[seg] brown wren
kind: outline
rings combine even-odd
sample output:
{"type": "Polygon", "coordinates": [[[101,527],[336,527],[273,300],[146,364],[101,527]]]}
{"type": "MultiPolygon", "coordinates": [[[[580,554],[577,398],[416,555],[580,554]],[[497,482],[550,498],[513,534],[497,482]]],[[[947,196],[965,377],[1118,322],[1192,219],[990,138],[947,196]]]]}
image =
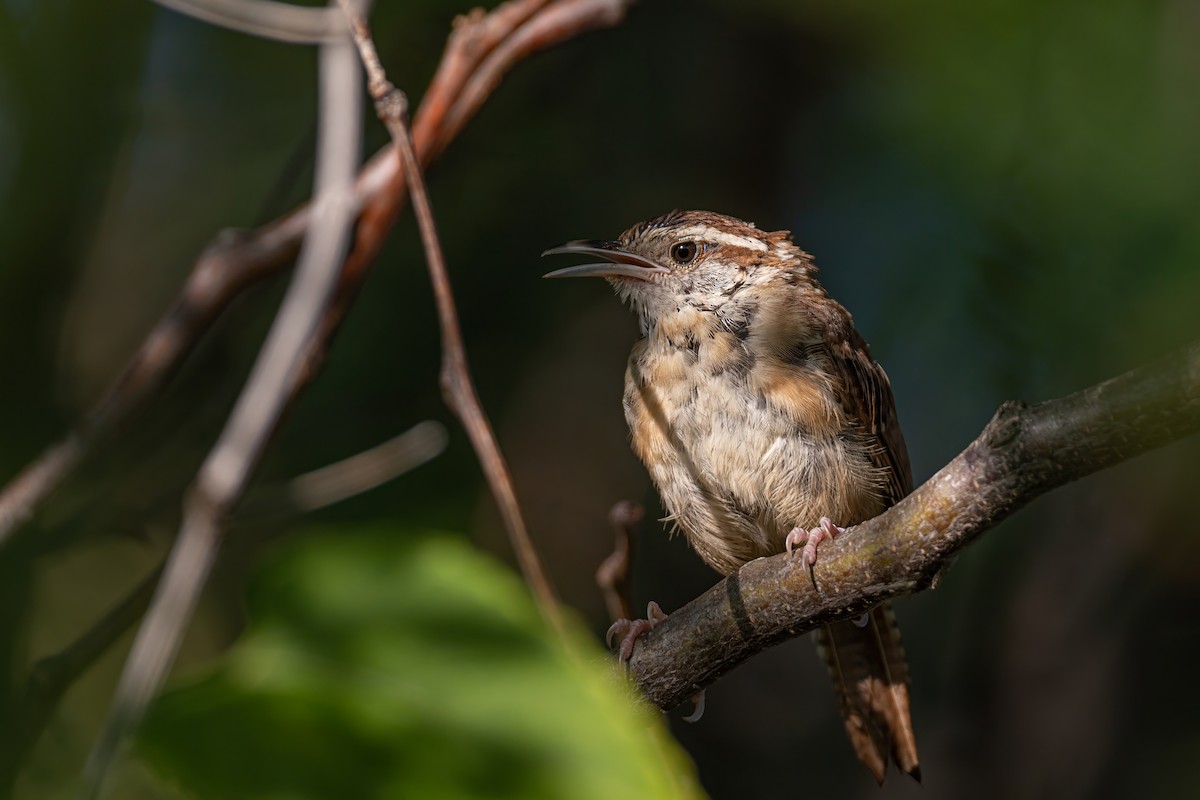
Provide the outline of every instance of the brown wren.
{"type": "MultiPolygon", "coordinates": [[[[834,522],[851,526],[877,515],[911,491],[911,470],[888,379],[844,309],[819,284],[812,258],[793,243],[788,231],[765,232],[739,219],[705,211],[677,211],[630,228],[614,241],[575,240],[542,254],[579,254],[601,261],[554,271],[545,277],[603,276],[638,315],[642,336],[633,347],[626,372],[623,404],[635,451],[644,462],[672,521],[706,563],[725,576],[753,559],[803,547],[801,558],[811,567],[821,541],[843,532],[834,522]]],[[[920,780],[919,761],[910,715],[907,666],[891,605],[884,603],[856,620],[837,621],[816,631],[818,649],[828,666],[855,753],[882,784],[890,755],[901,770],[920,780]]],[[[654,622],[630,624],[621,652],[628,659],[635,637],[654,622]]]]}

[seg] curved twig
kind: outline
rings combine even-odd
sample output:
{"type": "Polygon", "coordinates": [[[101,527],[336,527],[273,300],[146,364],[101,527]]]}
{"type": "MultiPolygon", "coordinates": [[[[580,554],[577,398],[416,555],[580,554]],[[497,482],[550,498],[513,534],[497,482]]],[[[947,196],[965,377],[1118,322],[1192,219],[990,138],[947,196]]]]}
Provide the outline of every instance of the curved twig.
{"type": "Polygon", "coordinates": [[[675,707],[737,665],[770,646],[839,618],[854,616],[887,599],[929,588],[962,549],[1039,494],[1200,430],[1200,342],[1167,359],[1065,397],[1033,405],[1005,402],[975,442],[902,502],[822,547],[814,589],[807,572],[785,555],[754,560],[639,638],[629,665],[631,675],[649,700],[664,709],[675,707]]]}
{"type": "Polygon", "coordinates": [[[561,634],[563,623],[556,596],[537,555],[520,510],[512,477],[474,386],[458,319],[457,309],[420,164],[414,149],[407,121],[407,97],[390,83],[380,62],[367,24],[347,0],[338,0],[350,20],[352,32],[368,75],[368,90],[374,100],[379,119],[385,124],[400,155],[421,237],[434,294],[442,342],[441,386],[446,403],[461,421],[475,450],[503,519],[523,575],[545,618],[561,634]]]}
{"type": "Polygon", "coordinates": [[[160,5],[209,23],[252,35],[284,42],[302,44],[319,44],[345,34],[344,22],[335,8],[309,8],[274,0],[154,0],[160,5]]]}
{"type": "MultiPolygon", "coordinates": [[[[0,490],[0,548],[6,544],[92,452],[156,395],[224,309],[247,288],[279,273],[292,264],[309,223],[310,208],[307,204],[253,231],[228,231],[219,235],[197,260],[179,296],[148,335],[123,372],[75,430],[45,450],[0,490]]],[[[569,40],[596,28],[618,23],[632,0],[511,0],[485,15],[481,11],[458,19],[439,66],[412,122],[414,150],[424,168],[442,152],[487,97],[474,87],[467,102],[462,100],[469,87],[496,86],[509,70],[529,54],[569,40]],[[522,47],[499,48],[519,32],[522,47]],[[446,123],[451,113],[455,121],[453,129],[446,123]]],[[[307,355],[309,365],[293,387],[293,394],[312,377],[374,258],[385,241],[406,197],[404,176],[393,145],[379,150],[358,174],[353,200],[360,213],[355,244],[343,269],[337,297],[307,355]]]]}
{"type": "MultiPolygon", "coordinates": [[[[19,473],[0,493],[0,544],[1,548],[93,451],[156,395],[220,313],[246,288],[285,269],[299,253],[301,240],[317,215],[307,204],[253,232],[227,232],[218,236],[195,264],[178,299],[156,325],[124,371],[78,426],[19,473]]],[[[459,21],[415,125],[413,148],[423,165],[441,151],[488,95],[473,89],[464,113],[459,97],[468,85],[497,86],[502,75],[525,56],[605,24],[616,24],[630,0],[512,0],[489,14],[476,13],[459,21]],[[495,55],[505,42],[519,32],[526,45],[495,55]],[[548,4],[570,8],[543,21],[540,13],[548,4]],[[457,108],[458,120],[452,134],[446,124],[447,114],[457,108]]],[[[267,438],[237,436],[249,454],[238,467],[215,452],[229,469],[210,469],[200,477],[197,490],[187,504],[185,522],[145,630],[139,634],[105,733],[91,759],[89,792],[97,789],[104,765],[110,761],[124,732],[131,728],[166,671],[189,611],[211,565],[224,525],[222,517],[242,493],[248,471],[276,423],[254,427],[267,438]]],[[[385,147],[360,171],[347,205],[360,216],[353,249],[343,265],[334,302],[328,307],[316,336],[309,336],[302,369],[291,371],[285,406],[313,376],[406,197],[404,174],[393,148],[385,147]]],[[[29,699],[45,717],[82,666],[69,673],[58,671],[50,684],[31,676],[29,699]]],[[[119,607],[122,625],[140,613],[145,586],[119,607]]],[[[101,650],[88,635],[80,652],[83,666],[101,650]]],[[[117,630],[106,618],[97,629],[117,630]]]]}
{"type": "MultiPolygon", "coordinates": [[[[41,658],[31,667],[23,692],[0,740],[0,797],[5,797],[23,758],[35,746],[64,693],[141,618],[149,604],[164,569],[160,565],[68,646],[53,654],[41,658]]],[[[353,456],[306,473],[278,485],[255,488],[229,524],[234,528],[266,518],[307,513],[377,487],[428,461],[443,450],[448,436],[441,424],[426,420],[400,435],[353,456]]],[[[230,542],[234,551],[251,551],[263,543],[260,537],[242,538],[230,542]]],[[[222,558],[229,558],[231,548],[226,547],[222,558]]]]}
{"type": "Polygon", "coordinates": [[[228,515],[242,495],[290,399],[289,389],[303,368],[302,358],[331,298],[349,241],[354,212],[351,195],[360,155],[361,125],[361,73],[349,41],[323,43],[320,54],[320,118],[312,222],[303,244],[295,274],[253,368],[223,430],[201,467],[185,506],[180,532],[166,561],[163,574],[122,671],[110,709],[87,764],[82,796],[97,796],[128,732],[134,730],[167,676],[218,552],[228,515]]]}
{"type": "Polygon", "coordinates": [[[611,622],[631,618],[630,579],[633,568],[635,534],[644,517],[644,508],[639,504],[623,500],[615,504],[609,511],[609,522],[615,533],[614,551],[600,564],[595,574],[595,581],[604,598],[611,622]]]}

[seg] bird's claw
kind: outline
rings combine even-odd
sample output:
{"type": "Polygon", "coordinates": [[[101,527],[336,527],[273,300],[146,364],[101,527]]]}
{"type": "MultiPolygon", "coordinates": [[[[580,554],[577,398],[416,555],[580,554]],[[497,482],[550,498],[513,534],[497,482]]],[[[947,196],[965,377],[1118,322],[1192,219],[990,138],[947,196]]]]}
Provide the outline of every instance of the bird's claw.
{"type": "Polygon", "coordinates": [[[649,602],[647,609],[647,618],[634,620],[622,619],[618,620],[612,624],[606,633],[606,644],[612,649],[614,637],[618,639],[619,643],[617,651],[620,662],[624,664],[630,660],[637,638],[669,617],[654,600],[649,602]]]}
{"type": "MultiPolygon", "coordinates": [[[[617,654],[620,662],[623,666],[627,665],[631,657],[637,638],[669,617],[656,602],[652,601],[647,605],[647,618],[634,620],[620,619],[613,623],[606,633],[606,644],[612,649],[614,637],[618,640],[617,654]]],[[[693,723],[698,722],[704,714],[705,706],[705,691],[701,690],[691,697],[694,704],[692,713],[682,718],[686,722],[693,723]]]]}
{"type": "Polygon", "coordinates": [[[811,568],[815,565],[817,558],[817,548],[823,541],[835,539],[846,530],[833,523],[829,517],[821,517],[818,526],[810,530],[799,527],[794,528],[785,539],[785,550],[791,556],[794,547],[801,547],[802,562],[811,568]]]}
{"type": "Polygon", "coordinates": [[[694,708],[692,713],[682,718],[684,722],[693,723],[699,722],[704,713],[705,707],[705,690],[702,689],[691,698],[694,704],[694,708]]]}

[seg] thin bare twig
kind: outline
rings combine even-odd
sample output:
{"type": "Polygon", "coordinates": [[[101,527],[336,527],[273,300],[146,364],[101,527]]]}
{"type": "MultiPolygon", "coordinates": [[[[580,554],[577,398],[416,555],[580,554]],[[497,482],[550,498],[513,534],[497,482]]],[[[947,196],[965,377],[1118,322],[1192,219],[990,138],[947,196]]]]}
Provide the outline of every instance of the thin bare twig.
{"type": "Polygon", "coordinates": [[[631,618],[630,576],[633,568],[635,533],[644,516],[644,508],[639,504],[621,500],[613,506],[609,513],[609,520],[615,532],[614,552],[604,559],[595,574],[595,580],[604,597],[610,620],[614,621],[631,618]]]}
{"type": "Polygon", "coordinates": [[[297,255],[301,234],[309,216],[307,208],[269,224],[250,238],[238,233],[223,233],[205,251],[189,276],[180,295],[162,317],[116,381],[75,430],[49,448],[23,470],[0,492],[0,546],[4,545],[78,467],[82,460],[148,401],[157,394],[218,315],[243,290],[277,273],[281,264],[297,255]]]}
{"type": "MultiPolygon", "coordinates": [[[[195,263],[179,296],[154,327],[122,373],[76,428],[41,454],[0,491],[0,545],[1,549],[90,455],[122,429],[127,421],[156,396],[220,313],[247,288],[279,273],[295,259],[315,209],[305,205],[251,232],[227,231],[218,235],[195,263]]],[[[482,69],[494,71],[487,81],[491,86],[526,53],[566,41],[602,24],[616,24],[620,17],[597,15],[584,3],[571,3],[576,15],[573,23],[546,25],[536,13],[546,0],[520,0],[503,4],[488,15],[478,12],[458,20],[432,84],[415,119],[414,148],[426,164],[449,143],[444,122],[462,88],[482,69]],[[538,46],[481,64],[483,58],[519,30],[538,46]]],[[[344,268],[336,302],[327,310],[321,334],[312,341],[307,358],[311,367],[293,381],[292,395],[311,377],[365,273],[403,203],[406,189],[403,172],[391,145],[376,153],[358,175],[352,199],[355,210],[361,213],[355,247],[344,268]]],[[[45,698],[46,713],[50,713],[56,701],[52,693],[45,698]]],[[[609,8],[612,0],[597,0],[589,5],[609,8]]],[[[88,648],[89,659],[95,659],[103,648],[88,648]]],[[[30,683],[31,695],[39,693],[41,682],[30,683]]],[[[95,628],[106,628],[102,620],[95,628]]]]}
{"type": "Polygon", "coordinates": [[[272,0],[154,0],[160,5],[209,23],[244,33],[283,42],[305,44],[319,44],[344,35],[344,25],[340,14],[333,8],[309,8],[272,0]]]}
{"type": "Polygon", "coordinates": [[[443,354],[441,385],[446,402],[459,418],[466,430],[479,459],[503,518],[523,574],[545,617],[557,630],[562,628],[561,614],[552,588],[542,568],[522,517],[511,476],[490,424],[483,410],[471,378],[448,276],[416,157],[405,131],[400,151],[408,173],[415,214],[420,228],[436,299],[442,336],[443,354]]]}
{"type": "Polygon", "coordinates": [[[161,566],[147,576],[128,594],[77,639],[58,652],[40,659],[30,671],[25,691],[10,719],[6,720],[0,756],[0,787],[10,787],[23,759],[36,743],[64,693],[88,668],[140,619],[149,603],[162,572],[161,566]]]}
{"type": "Polygon", "coordinates": [[[342,501],[384,484],[434,458],[444,450],[448,439],[446,429],[438,422],[426,421],[383,443],[335,463],[293,478],[289,483],[287,491],[291,504],[300,512],[310,512],[342,501]]]}
{"type": "MultiPolygon", "coordinates": [[[[443,57],[415,117],[410,135],[420,163],[425,167],[461,130],[462,124],[476,112],[487,96],[471,86],[496,87],[510,68],[526,56],[598,27],[616,25],[633,0],[510,0],[485,15],[480,9],[457,19],[443,57]],[[506,43],[516,38],[525,43],[520,47],[506,47],[506,43]],[[451,136],[448,120],[458,120],[451,136]]],[[[336,301],[327,314],[323,336],[312,348],[308,360],[313,369],[321,362],[333,336],[407,199],[404,169],[400,166],[394,143],[380,152],[372,162],[386,158],[391,171],[371,177],[384,183],[363,207],[355,245],[345,265],[336,301]]]]}
{"type": "MultiPolygon", "coordinates": [[[[407,97],[388,80],[377,52],[369,26],[350,0],[337,0],[348,22],[353,40],[357,48],[367,76],[367,91],[375,102],[378,117],[386,126],[403,162],[405,150],[413,150],[407,125],[407,97]]],[[[404,172],[416,205],[416,194],[424,194],[423,177],[418,166],[416,176],[404,164],[404,172]]],[[[413,161],[417,161],[414,152],[413,161]]]]}
{"type": "Polygon", "coordinates": [[[420,166],[407,126],[407,98],[389,82],[378,58],[367,23],[347,0],[338,0],[351,23],[351,30],[368,75],[368,90],[375,101],[378,117],[384,122],[400,155],[421,237],[433,286],[441,333],[442,347],[441,387],[446,403],[461,421],[475,450],[501,513],[521,570],[545,618],[556,630],[561,631],[563,623],[556,596],[540,562],[522,517],[511,475],[472,381],[450,282],[420,166]]]}
{"type": "MultiPolygon", "coordinates": [[[[0,491],[0,547],[4,546],[90,454],[117,431],[160,390],[221,312],[247,288],[279,273],[294,260],[309,222],[312,207],[305,205],[252,232],[225,232],[215,239],[196,262],[178,298],[157,323],[122,373],[80,425],[30,463],[0,491]]],[[[457,133],[487,97],[472,88],[468,102],[459,101],[468,86],[496,86],[506,72],[527,55],[568,40],[593,29],[617,24],[633,0],[514,0],[485,15],[480,12],[458,19],[437,71],[414,118],[412,138],[421,163],[427,166],[453,139],[446,121],[453,111],[457,133]],[[524,46],[499,47],[518,34],[524,46]]],[[[311,367],[296,382],[294,393],[313,374],[374,257],[378,253],[403,204],[407,185],[393,146],[388,145],[375,154],[360,172],[354,191],[354,206],[361,213],[354,248],[345,266],[337,300],[326,315],[321,337],[311,345],[307,360],[311,367]]]]}
{"type": "Polygon", "coordinates": [[[822,547],[814,588],[807,571],[786,555],[754,560],[639,638],[629,664],[631,674],[649,700],[664,709],[673,708],[729,670],[765,648],[836,619],[856,616],[886,599],[928,588],[961,550],[1039,494],[1200,430],[1200,346],[1199,342],[1160,363],[1139,369],[1068,396],[1030,406],[1013,402],[1003,404],[978,438],[962,453],[899,504],[822,547]]]}
{"type": "Polygon", "coordinates": [[[444,426],[434,421],[424,421],[401,434],[347,458],[280,482],[255,486],[238,507],[234,524],[239,527],[254,526],[316,511],[369,491],[393,480],[440,455],[446,447],[448,436],[444,426]]]}
{"type": "MultiPolygon", "coordinates": [[[[444,450],[448,436],[443,425],[428,420],[383,443],[348,458],[298,476],[278,488],[264,487],[255,490],[230,521],[231,527],[240,527],[272,514],[302,514],[331,505],[381,485],[429,461],[444,450]]],[[[30,671],[24,694],[0,738],[0,787],[10,786],[23,758],[36,743],[65,691],[98,659],[144,615],[164,568],[159,567],[65,649],[40,659],[30,671]]],[[[244,538],[235,543],[244,550],[260,545],[262,539],[244,538]]]]}
{"type": "Polygon", "coordinates": [[[311,231],[304,240],[296,273],[251,373],[222,434],[201,467],[186,506],[182,528],[165,565],[165,571],[125,665],[112,705],[85,771],[84,797],[97,796],[127,734],[136,727],[166,676],[214,562],[228,514],[241,495],[291,396],[289,389],[303,366],[303,353],[317,331],[349,242],[353,210],[351,194],[360,151],[360,69],[348,41],[322,44],[320,64],[320,126],[311,231]]]}

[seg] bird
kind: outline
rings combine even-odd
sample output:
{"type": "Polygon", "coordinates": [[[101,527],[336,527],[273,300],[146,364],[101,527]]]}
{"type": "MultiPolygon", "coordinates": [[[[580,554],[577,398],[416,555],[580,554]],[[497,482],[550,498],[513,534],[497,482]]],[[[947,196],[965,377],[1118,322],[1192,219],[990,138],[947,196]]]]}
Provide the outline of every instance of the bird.
{"type": "MultiPolygon", "coordinates": [[[[889,381],[844,307],[828,295],[820,283],[813,258],[794,243],[789,230],[768,232],[737,218],[707,211],[675,211],[628,228],[615,240],[573,240],[542,254],[587,256],[592,262],[551,271],[544,277],[603,277],[637,315],[641,334],[628,358],[622,404],[633,448],[649,472],[670,522],[712,569],[727,576],[752,559],[794,551],[812,569],[820,544],[895,504],[912,490],[911,468],[889,381]]],[[[890,761],[920,782],[920,766],[910,709],[908,670],[899,631],[891,605],[884,602],[857,619],[836,621],[816,631],[817,649],[828,667],[853,750],[880,785],[890,761]]],[[[666,616],[652,603],[647,620],[624,621],[620,656],[628,661],[638,636],[666,616]]]]}

